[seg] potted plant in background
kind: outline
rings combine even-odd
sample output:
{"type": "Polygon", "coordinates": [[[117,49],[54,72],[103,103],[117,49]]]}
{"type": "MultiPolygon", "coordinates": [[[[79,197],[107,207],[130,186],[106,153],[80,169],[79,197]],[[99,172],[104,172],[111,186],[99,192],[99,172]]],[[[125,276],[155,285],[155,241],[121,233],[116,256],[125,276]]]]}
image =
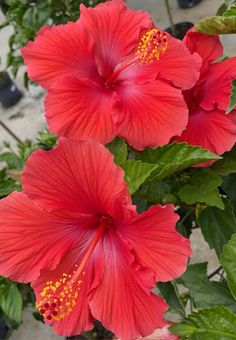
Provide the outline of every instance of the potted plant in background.
{"type": "MultiPolygon", "coordinates": [[[[191,22],[187,21],[174,24],[174,22],[171,11],[170,5],[168,0],[165,0],[165,3],[168,16],[170,24],[170,27],[166,28],[165,31],[169,33],[175,37],[176,38],[182,40],[189,29],[195,25],[191,22]]],[[[187,6],[187,1],[189,4],[189,1],[183,0],[178,0],[178,3],[181,8],[185,8],[194,7],[192,6],[187,6]],[[186,6],[183,7],[184,3],[186,6]]],[[[202,0],[195,0],[199,2],[202,0]]]]}
{"type": "Polygon", "coordinates": [[[7,108],[11,107],[17,103],[22,97],[22,93],[11,79],[6,71],[1,71],[0,74],[0,103],[1,103],[3,107],[7,108]]]}

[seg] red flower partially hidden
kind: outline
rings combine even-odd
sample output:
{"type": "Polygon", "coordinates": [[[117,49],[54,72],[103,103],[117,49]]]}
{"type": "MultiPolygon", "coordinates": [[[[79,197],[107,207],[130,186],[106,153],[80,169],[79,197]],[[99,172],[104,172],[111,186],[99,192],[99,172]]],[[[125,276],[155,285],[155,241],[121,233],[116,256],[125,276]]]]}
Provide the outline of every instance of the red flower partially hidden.
{"type": "Polygon", "coordinates": [[[123,0],[112,0],[92,8],[80,7],[80,18],[78,22],[54,27],[44,27],[39,33],[34,42],[30,42],[21,50],[30,78],[43,86],[48,92],[45,104],[46,116],[50,130],[60,136],[72,137],[86,139],[93,139],[102,143],[106,143],[110,141],[117,135],[125,138],[129,144],[140,150],[149,146],[153,147],[168,143],[171,137],[181,134],[187,123],[188,111],[179,88],[186,90],[192,87],[199,77],[200,59],[197,54],[192,56],[184,44],[154,26],[148,14],[144,12],[131,10],[125,4],[123,0]]]}
{"type": "MultiPolygon", "coordinates": [[[[176,138],[179,141],[185,141],[192,145],[200,146],[220,155],[232,148],[236,141],[236,114],[235,110],[228,114],[224,114],[229,104],[230,88],[232,80],[236,79],[236,57],[230,58],[221,62],[214,62],[218,57],[222,56],[223,49],[218,36],[208,36],[190,29],[185,37],[184,42],[191,52],[196,52],[201,56],[203,61],[200,78],[194,87],[190,90],[184,92],[184,96],[189,108],[189,121],[186,129],[181,136],[176,138]]],[[[202,165],[209,165],[210,162],[201,164],[202,165]]]]}
{"type": "Polygon", "coordinates": [[[187,259],[191,254],[189,241],[175,231],[175,225],[178,218],[171,205],[161,206],[154,206],[142,214],[138,214],[133,206],[123,176],[123,171],[113,163],[113,157],[103,146],[95,142],[61,139],[58,147],[48,152],[40,150],[32,154],[27,162],[23,177],[23,193],[15,192],[0,201],[0,274],[21,282],[31,282],[37,297],[37,305],[46,322],[53,325],[59,335],[74,335],[93,328],[94,319],[100,320],[104,326],[123,339],[133,339],[138,336],[145,336],[164,326],[163,316],[167,306],[162,299],[151,292],[156,280],[169,281],[185,272],[187,259]]]}

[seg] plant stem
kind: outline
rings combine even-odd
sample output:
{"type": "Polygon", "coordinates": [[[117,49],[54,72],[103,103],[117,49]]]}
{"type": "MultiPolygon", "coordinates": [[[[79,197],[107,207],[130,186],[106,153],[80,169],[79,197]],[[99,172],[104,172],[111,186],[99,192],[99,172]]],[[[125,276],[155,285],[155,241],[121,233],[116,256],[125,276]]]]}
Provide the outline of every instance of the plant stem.
{"type": "Polygon", "coordinates": [[[17,143],[23,144],[23,143],[19,137],[4,123],[0,120],[0,125],[14,138],[17,143]]]}
{"type": "Polygon", "coordinates": [[[173,19],[170,6],[169,4],[169,0],[165,0],[166,10],[167,8],[167,14],[169,19],[171,30],[173,36],[175,36],[176,33],[173,19]]]}
{"type": "Polygon", "coordinates": [[[210,279],[214,276],[219,273],[219,271],[224,267],[220,266],[218,268],[209,275],[208,274],[208,279],[210,279]]]}

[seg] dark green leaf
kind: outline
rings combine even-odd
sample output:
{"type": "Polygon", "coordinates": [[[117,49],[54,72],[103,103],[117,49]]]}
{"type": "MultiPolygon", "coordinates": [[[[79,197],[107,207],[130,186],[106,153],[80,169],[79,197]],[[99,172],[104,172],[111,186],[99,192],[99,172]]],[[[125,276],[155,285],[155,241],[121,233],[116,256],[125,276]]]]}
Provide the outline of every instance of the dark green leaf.
{"type": "Polygon", "coordinates": [[[235,298],[236,298],[236,248],[236,234],[234,234],[229,242],[224,246],[220,261],[227,275],[227,282],[230,289],[235,298]]]}
{"type": "Polygon", "coordinates": [[[198,223],[201,228],[204,237],[206,241],[209,244],[210,248],[214,248],[218,256],[221,254],[224,244],[226,244],[233,234],[236,233],[236,220],[231,206],[228,200],[223,199],[225,210],[221,210],[215,207],[207,207],[201,211],[197,220],[198,223]]]}
{"type": "Polygon", "coordinates": [[[187,339],[210,340],[219,340],[236,339],[236,315],[232,313],[224,307],[220,306],[209,308],[194,313],[190,315],[181,322],[174,325],[169,328],[175,334],[183,337],[187,337],[187,339]]]}
{"type": "Polygon", "coordinates": [[[22,297],[19,291],[17,286],[15,282],[10,282],[5,288],[5,289],[1,291],[0,298],[0,305],[5,314],[12,320],[18,324],[21,322],[22,318],[22,308],[23,304],[22,297]]]}
{"type": "Polygon", "coordinates": [[[127,150],[127,145],[124,139],[117,137],[113,140],[113,141],[106,145],[107,147],[114,156],[114,160],[117,165],[119,165],[121,164],[126,160],[128,151],[127,150]]]}
{"type": "MultiPolygon", "coordinates": [[[[231,92],[229,105],[226,111],[226,114],[230,113],[235,107],[236,105],[236,80],[233,80],[231,84],[231,92]]],[[[235,15],[235,19],[236,21],[236,17],[235,15]]]]}
{"type": "Polygon", "coordinates": [[[222,175],[226,175],[232,173],[236,173],[236,147],[233,147],[232,150],[224,154],[222,159],[216,162],[211,168],[211,170],[212,170],[218,174],[222,175]]]}
{"type": "Polygon", "coordinates": [[[197,309],[214,306],[217,304],[222,305],[228,308],[233,312],[236,312],[236,303],[229,290],[226,283],[224,282],[210,281],[207,277],[207,262],[195,264],[188,266],[187,270],[178,280],[188,289],[191,296],[197,309]]]}
{"type": "Polygon", "coordinates": [[[176,203],[177,201],[177,197],[176,195],[172,193],[172,188],[170,184],[162,181],[155,182],[157,181],[153,181],[151,182],[145,182],[141,187],[138,192],[138,195],[140,195],[144,198],[149,202],[153,204],[159,204],[176,203]]]}
{"type": "Polygon", "coordinates": [[[182,317],[185,316],[185,312],[184,308],[181,303],[176,293],[176,291],[174,285],[170,282],[159,282],[157,285],[158,289],[160,290],[161,294],[165,300],[168,304],[170,306],[179,313],[182,317]]]}
{"type": "Polygon", "coordinates": [[[236,173],[232,174],[231,174],[225,177],[222,184],[222,188],[223,190],[227,195],[230,200],[232,206],[235,214],[236,212],[236,173]]]}
{"type": "Polygon", "coordinates": [[[15,190],[20,190],[20,185],[15,182],[16,181],[11,178],[6,178],[0,181],[0,198],[8,195],[15,190]]]}
{"type": "Polygon", "coordinates": [[[139,187],[139,186],[145,182],[145,181],[156,167],[156,165],[154,164],[149,164],[143,163],[140,161],[130,160],[124,161],[121,165],[125,172],[125,180],[127,181],[129,189],[131,194],[135,192],[139,187]]]}
{"type": "Polygon", "coordinates": [[[224,205],[221,198],[219,194],[218,187],[222,181],[221,177],[217,175],[213,172],[208,169],[201,169],[192,176],[190,180],[190,183],[185,185],[179,190],[178,195],[182,201],[190,205],[197,203],[205,203],[210,206],[215,206],[221,209],[224,209],[224,205]]]}
{"type": "Polygon", "coordinates": [[[222,158],[206,150],[199,147],[191,146],[186,143],[175,143],[177,142],[171,144],[156,148],[157,149],[148,149],[143,152],[141,156],[141,160],[147,163],[156,164],[157,166],[156,170],[152,174],[149,179],[151,180],[153,178],[160,180],[176,172],[192,166],[192,165],[211,160],[219,159],[222,158]]]}

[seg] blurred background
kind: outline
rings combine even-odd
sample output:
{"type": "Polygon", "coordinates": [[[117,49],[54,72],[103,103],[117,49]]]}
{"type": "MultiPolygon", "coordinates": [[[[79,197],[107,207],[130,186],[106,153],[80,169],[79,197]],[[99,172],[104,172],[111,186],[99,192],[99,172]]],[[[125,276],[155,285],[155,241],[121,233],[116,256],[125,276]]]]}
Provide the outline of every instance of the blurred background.
{"type": "MultiPolygon", "coordinates": [[[[10,25],[5,25],[6,19],[4,15],[5,8],[3,3],[15,3],[9,0],[7,1],[0,1],[2,8],[0,11],[0,44],[0,71],[4,71],[8,65],[9,70],[8,73],[15,83],[11,83],[11,91],[16,93],[16,104],[8,108],[4,107],[0,104],[0,153],[5,147],[3,141],[10,142],[13,149],[16,148],[17,143],[16,138],[12,137],[3,125],[9,127],[14,134],[22,140],[29,139],[35,140],[39,131],[46,129],[46,124],[44,118],[43,99],[44,93],[43,89],[39,87],[26,82],[24,65],[19,67],[20,63],[19,55],[13,49],[28,39],[28,35],[34,35],[45,18],[34,18],[34,13],[29,11],[26,18],[31,29],[24,37],[24,31],[16,32],[16,26],[10,25]],[[36,19],[39,21],[34,25],[36,19]],[[8,54],[11,48],[12,53],[8,54]]],[[[203,0],[198,4],[192,8],[184,9],[179,7],[177,0],[169,0],[170,9],[172,14],[174,23],[187,22],[196,23],[201,19],[206,17],[215,15],[220,7],[225,2],[222,0],[203,0]]],[[[64,338],[52,334],[52,330],[42,323],[35,320],[30,309],[26,307],[23,317],[24,323],[10,334],[10,340],[55,340],[64,338]]],[[[141,9],[149,12],[153,18],[155,24],[161,28],[166,29],[170,24],[164,0],[127,0],[127,4],[134,9],[141,9]]],[[[209,257],[209,271],[217,266],[217,260],[215,254],[210,250],[200,234],[199,230],[195,231],[192,236],[193,252],[192,263],[203,261],[209,257]]],[[[230,56],[236,55],[236,36],[231,35],[221,37],[225,49],[224,54],[230,56]]],[[[20,8],[16,5],[13,13],[12,20],[16,23],[20,8]]],[[[57,16],[58,23],[65,22],[69,19],[62,13],[63,17],[57,16]]],[[[39,2],[43,12],[44,0],[39,2]]],[[[76,12],[75,8],[71,8],[71,15],[76,12]]],[[[26,5],[28,1],[17,1],[26,5]]],[[[0,91],[1,89],[1,78],[0,80],[0,91]]],[[[8,106],[7,102],[4,106],[8,106]]]]}

